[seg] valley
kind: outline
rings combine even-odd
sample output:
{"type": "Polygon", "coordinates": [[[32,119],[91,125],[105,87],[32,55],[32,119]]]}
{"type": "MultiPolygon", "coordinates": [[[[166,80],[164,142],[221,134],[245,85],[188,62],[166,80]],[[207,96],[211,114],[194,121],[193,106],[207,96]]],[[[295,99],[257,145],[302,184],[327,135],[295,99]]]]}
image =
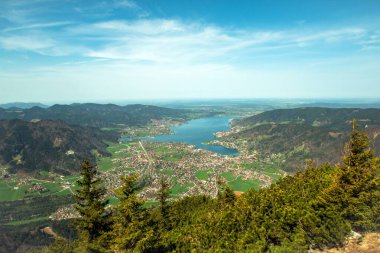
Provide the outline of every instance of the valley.
{"type": "MultiPolygon", "coordinates": [[[[165,178],[171,186],[171,198],[175,199],[199,194],[216,197],[218,190],[218,180],[227,183],[236,193],[241,193],[253,188],[257,190],[267,187],[283,176],[284,172],[273,163],[259,161],[255,155],[243,151],[241,155],[229,156],[224,153],[219,154],[200,148],[193,144],[188,144],[177,142],[156,141],[153,137],[158,134],[173,133],[171,129],[181,127],[188,128],[186,123],[169,120],[153,121],[148,126],[126,128],[121,131],[122,135],[121,142],[109,142],[105,152],[111,156],[102,155],[98,152],[96,156],[98,169],[107,189],[107,197],[112,205],[117,203],[114,190],[121,185],[120,177],[137,173],[145,185],[139,192],[139,196],[146,200],[148,205],[156,205],[160,179],[165,178]]],[[[49,196],[53,195],[58,197],[71,196],[78,187],[76,183],[80,176],[76,175],[62,175],[53,171],[40,170],[36,176],[20,173],[9,173],[3,167],[0,181],[1,201],[12,201],[49,196]]],[[[23,223],[50,218],[54,220],[70,219],[76,216],[71,204],[63,206],[58,206],[56,211],[46,216],[45,212],[30,219],[18,221],[23,223]]],[[[215,129],[227,130],[229,118],[215,118],[226,122],[215,128],[215,124],[208,123],[199,127],[204,128],[209,126],[211,130],[204,130],[203,138],[215,139],[212,134],[215,129]]],[[[200,138],[196,139],[197,143],[203,147],[208,147],[203,142],[200,138]]],[[[214,146],[219,150],[225,151],[218,146],[214,146]]],[[[184,139],[183,142],[190,141],[192,139],[184,139]]],[[[193,135],[198,134],[196,129],[193,135]]]]}
{"type": "MultiPolygon", "coordinates": [[[[120,177],[137,173],[140,177],[143,186],[137,195],[146,200],[148,205],[156,205],[160,179],[164,178],[169,182],[171,189],[170,198],[175,199],[195,195],[205,195],[216,197],[218,190],[218,181],[226,183],[238,194],[251,189],[259,190],[267,187],[285,175],[304,168],[306,160],[312,158],[318,163],[340,160],[339,151],[346,140],[350,127],[350,118],[357,117],[360,125],[365,122],[368,132],[373,135],[375,148],[378,144],[376,136],[378,124],[377,120],[379,109],[333,109],[312,108],[302,109],[281,109],[279,115],[275,109],[262,113],[251,108],[251,117],[237,117],[230,122],[231,116],[217,114],[212,117],[203,117],[217,112],[208,112],[204,106],[187,109],[192,111],[185,119],[165,117],[161,119],[151,119],[150,124],[126,126],[116,125],[101,128],[104,136],[112,136],[114,141],[104,140],[101,153],[90,147],[91,153],[107,189],[107,197],[112,205],[117,203],[114,190],[121,185],[120,177]],[[323,139],[329,150],[322,146],[316,150],[313,141],[323,139]],[[115,141],[115,132],[120,137],[119,142],[115,141]],[[329,152],[322,152],[321,148],[329,152]],[[282,140],[287,141],[287,146],[282,140]],[[232,123],[232,129],[228,124],[232,123]]],[[[11,202],[52,196],[61,197],[71,196],[78,187],[76,183],[79,177],[75,171],[79,169],[79,160],[86,158],[82,156],[72,167],[69,174],[63,174],[53,169],[40,169],[31,174],[24,170],[13,173],[9,168],[13,163],[2,165],[0,169],[0,201],[11,202]]],[[[64,206],[57,205],[55,212],[48,214],[44,212],[29,219],[10,222],[31,222],[50,218],[57,220],[72,218],[75,213],[69,203],[64,206]]],[[[74,146],[67,146],[60,151],[66,154],[61,158],[69,161],[73,155],[66,150],[73,150],[74,146]]],[[[229,108],[228,112],[239,116],[239,107],[229,108]]],[[[12,161],[17,165],[17,159],[24,159],[13,155],[12,161]]],[[[54,130],[50,142],[55,143],[54,130]]],[[[0,222],[7,225],[10,221],[6,219],[0,222]]],[[[81,107],[75,104],[74,111],[81,107]]],[[[96,136],[103,136],[99,132],[96,136]]],[[[38,123],[27,123],[33,125],[38,123]]]]}
{"type": "MultiPolygon", "coordinates": [[[[59,119],[50,119],[25,121],[17,118],[0,120],[3,138],[1,154],[3,158],[0,168],[0,209],[3,215],[0,219],[0,230],[13,231],[5,234],[6,238],[17,238],[12,233],[27,232],[36,227],[56,226],[54,231],[61,233],[68,233],[67,228],[60,229],[61,225],[79,216],[72,204],[76,202],[72,195],[79,188],[77,184],[80,161],[87,158],[97,165],[98,171],[106,189],[105,198],[109,200],[109,207],[116,206],[119,202],[114,190],[122,185],[121,177],[135,174],[139,174],[139,187],[136,195],[145,201],[144,208],[157,206],[161,179],[165,179],[169,184],[169,201],[173,203],[191,196],[208,196],[216,199],[222,183],[229,186],[237,197],[250,190],[258,191],[268,188],[285,176],[304,170],[307,160],[313,158],[317,164],[338,161],[344,144],[348,139],[352,118],[356,118],[359,126],[371,136],[376,152],[378,148],[379,117],[380,109],[354,109],[302,108],[270,110],[268,106],[248,106],[240,112],[241,106],[231,107],[224,114],[222,105],[209,110],[203,105],[179,110],[186,113],[179,117],[172,117],[177,111],[170,111],[170,115],[151,118],[148,123],[140,124],[116,123],[118,119],[106,117],[93,112],[90,126],[84,121],[79,125],[69,124],[59,119]],[[52,155],[50,160],[45,159],[47,152],[52,155]]],[[[88,106],[73,105],[73,111],[87,110],[88,106]]],[[[44,235],[38,232],[38,237],[42,244],[46,243],[44,235]]],[[[69,109],[65,114],[73,115],[69,109]]],[[[116,106],[110,111],[121,109],[116,106]]]]}

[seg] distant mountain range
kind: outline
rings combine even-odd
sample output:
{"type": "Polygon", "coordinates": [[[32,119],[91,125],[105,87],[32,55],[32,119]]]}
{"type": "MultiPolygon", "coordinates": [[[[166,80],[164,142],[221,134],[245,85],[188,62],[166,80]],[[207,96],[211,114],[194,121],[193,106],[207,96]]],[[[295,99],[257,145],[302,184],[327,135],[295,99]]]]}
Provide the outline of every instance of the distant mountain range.
{"type": "Polygon", "coordinates": [[[13,108],[13,109],[17,108],[22,109],[28,109],[34,107],[36,107],[47,108],[48,106],[44,104],[40,103],[29,103],[19,102],[16,102],[12,103],[0,104],[0,108],[8,109],[13,108]]]}
{"type": "Polygon", "coordinates": [[[319,164],[326,162],[336,163],[342,155],[344,145],[348,140],[352,127],[352,119],[355,118],[360,129],[365,129],[373,143],[373,147],[378,153],[380,146],[380,109],[315,108],[298,108],[294,109],[281,109],[265,112],[251,117],[245,118],[235,123],[235,125],[243,130],[226,138],[235,141],[244,141],[247,143],[249,150],[256,150],[261,158],[266,158],[270,157],[288,171],[297,171],[304,167],[306,159],[312,159],[319,164]],[[277,158],[273,158],[273,154],[277,154],[277,158]]]}
{"type": "Polygon", "coordinates": [[[145,125],[153,119],[172,118],[187,118],[188,111],[139,104],[133,105],[120,106],[112,104],[93,104],[89,103],[87,104],[55,105],[47,108],[35,107],[27,109],[18,109],[14,108],[8,109],[0,109],[0,119],[19,119],[27,121],[36,120],[62,120],[69,124],[96,127],[100,128],[109,127],[145,125]]]}

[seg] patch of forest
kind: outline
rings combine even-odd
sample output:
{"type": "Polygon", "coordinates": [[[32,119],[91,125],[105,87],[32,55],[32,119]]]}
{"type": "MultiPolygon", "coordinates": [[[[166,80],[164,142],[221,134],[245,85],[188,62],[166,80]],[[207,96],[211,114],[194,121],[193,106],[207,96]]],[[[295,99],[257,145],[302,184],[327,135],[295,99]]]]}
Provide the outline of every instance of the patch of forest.
{"type": "Polygon", "coordinates": [[[21,109],[17,108],[5,109],[0,108],[0,119],[21,119],[27,121],[39,119],[42,120],[62,120],[69,124],[95,127],[100,128],[107,128],[125,126],[135,126],[148,124],[152,119],[175,118],[186,119],[191,111],[166,108],[148,105],[142,105],[138,104],[132,105],[120,106],[112,104],[98,104],[88,103],[86,104],[56,105],[46,108],[42,108],[37,106],[27,109],[21,109]]]}
{"type": "Polygon", "coordinates": [[[352,125],[352,119],[356,119],[358,125],[362,127],[372,140],[372,148],[377,151],[380,149],[380,109],[362,109],[340,108],[297,108],[293,109],[281,109],[269,111],[250,117],[235,122],[235,127],[240,128],[240,132],[229,135],[227,139],[233,142],[243,141],[248,144],[248,148],[251,152],[256,150],[261,158],[266,158],[273,154],[277,154],[281,159],[281,168],[291,172],[302,170],[304,167],[305,160],[312,159],[318,164],[322,164],[326,162],[337,163],[342,155],[344,142],[349,138],[352,125]]]}
{"type": "Polygon", "coordinates": [[[0,120],[0,164],[9,167],[9,172],[25,172],[31,174],[35,174],[42,170],[53,171],[62,174],[69,174],[76,171],[79,165],[85,158],[95,162],[97,154],[105,156],[110,155],[107,149],[107,142],[115,142],[119,139],[119,134],[109,131],[105,132],[95,128],[70,125],[62,121],[45,120],[36,122],[28,122],[20,120],[0,120]]]}

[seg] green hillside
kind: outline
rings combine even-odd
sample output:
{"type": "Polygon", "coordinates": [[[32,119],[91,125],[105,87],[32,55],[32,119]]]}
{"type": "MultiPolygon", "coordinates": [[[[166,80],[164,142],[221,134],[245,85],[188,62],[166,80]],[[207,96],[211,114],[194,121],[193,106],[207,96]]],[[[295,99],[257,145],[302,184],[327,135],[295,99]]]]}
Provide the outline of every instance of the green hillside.
{"type": "Polygon", "coordinates": [[[270,159],[280,164],[282,168],[288,171],[297,171],[303,169],[306,160],[311,159],[320,164],[327,162],[335,163],[339,161],[343,153],[343,145],[349,137],[352,125],[352,119],[355,118],[358,124],[370,137],[373,141],[372,146],[377,153],[380,147],[380,109],[320,108],[296,108],[294,109],[282,109],[264,112],[260,114],[234,122],[234,128],[239,130],[239,131],[226,137],[226,140],[236,143],[243,142],[247,145],[247,149],[251,152],[256,151],[262,159],[270,159]]]}
{"type": "Polygon", "coordinates": [[[21,119],[27,121],[38,119],[45,120],[62,120],[69,124],[89,126],[101,128],[110,127],[145,125],[153,119],[172,118],[187,118],[189,111],[165,108],[154,106],[137,104],[133,105],[120,106],[112,104],[88,104],[54,105],[48,108],[34,107],[27,109],[17,109],[19,108],[4,109],[0,108],[0,119],[21,119]]]}

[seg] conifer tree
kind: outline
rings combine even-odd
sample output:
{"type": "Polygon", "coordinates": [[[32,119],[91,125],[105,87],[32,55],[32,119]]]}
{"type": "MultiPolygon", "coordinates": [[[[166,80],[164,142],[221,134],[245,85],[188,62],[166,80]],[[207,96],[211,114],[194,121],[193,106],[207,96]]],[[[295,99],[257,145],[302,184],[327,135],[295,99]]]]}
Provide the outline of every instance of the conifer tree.
{"type": "Polygon", "coordinates": [[[236,196],[234,192],[227,184],[224,180],[220,179],[217,180],[218,189],[218,193],[217,196],[220,204],[221,203],[223,205],[227,204],[228,205],[232,205],[234,204],[236,200],[236,196]]]}
{"type": "Polygon", "coordinates": [[[379,228],[378,221],[380,213],[380,160],[375,156],[373,151],[370,147],[370,143],[367,134],[358,130],[354,119],[353,122],[353,127],[350,139],[345,148],[344,156],[342,159],[343,163],[338,168],[337,179],[334,186],[335,188],[333,196],[338,200],[343,212],[344,217],[351,222],[354,229],[359,231],[368,230],[372,230],[379,228]]]}
{"type": "Polygon", "coordinates": [[[75,194],[76,203],[75,207],[81,216],[75,223],[79,232],[81,239],[87,240],[90,244],[104,232],[108,230],[110,213],[105,208],[109,201],[103,199],[106,190],[102,184],[101,178],[97,177],[97,171],[96,167],[86,160],[81,164],[81,178],[77,182],[80,188],[75,194]]]}
{"type": "Polygon", "coordinates": [[[123,184],[121,187],[116,190],[116,195],[120,202],[115,208],[115,214],[113,218],[112,235],[114,239],[110,247],[117,252],[122,251],[128,249],[132,249],[137,246],[138,241],[143,237],[142,224],[143,221],[142,206],[145,202],[138,198],[135,192],[137,187],[137,182],[138,174],[135,174],[131,176],[126,176],[122,178],[123,184]]]}
{"type": "MultiPolygon", "coordinates": [[[[359,131],[356,125],[356,121],[354,118],[352,127],[352,131],[349,142],[345,146],[345,150],[344,148],[345,153],[342,159],[344,165],[341,169],[345,171],[360,170],[364,166],[370,166],[371,162],[374,157],[374,153],[371,149],[369,140],[367,134],[359,131]]],[[[345,173],[348,174],[350,173],[345,173]]]]}
{"type": "Polygon", "coordinates": [[[168,211],[169,205],[168,200],[170,193],[169,183],[163,178],[161,178],[160,183],[160,188],[158,194],[159,201],[160,205],[159,207],[160,209],[160,213],[163,220],[167,219],[168,217],[169,212],[168,211]]]}

